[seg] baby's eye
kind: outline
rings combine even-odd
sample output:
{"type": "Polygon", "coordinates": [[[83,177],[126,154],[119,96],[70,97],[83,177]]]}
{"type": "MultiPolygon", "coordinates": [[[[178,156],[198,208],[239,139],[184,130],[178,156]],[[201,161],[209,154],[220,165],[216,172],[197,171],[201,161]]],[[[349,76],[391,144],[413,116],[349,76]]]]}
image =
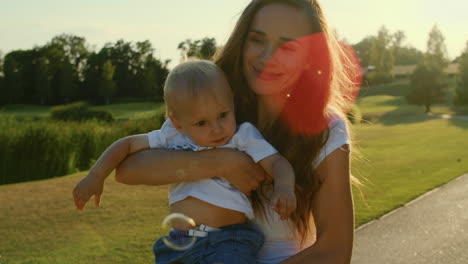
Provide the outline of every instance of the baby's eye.
{"type": "Polygon", "coordinates": [[[223,112],[218,116],[221,118],[225,118],[228,114],[228,112],[223,112]]]}
{"type": "Polygon", "coordinates": [[[196,127],[197,126],[201,127],[205,125],[207,123],[204,121],[200,121],[196,123],[196,127]]]}

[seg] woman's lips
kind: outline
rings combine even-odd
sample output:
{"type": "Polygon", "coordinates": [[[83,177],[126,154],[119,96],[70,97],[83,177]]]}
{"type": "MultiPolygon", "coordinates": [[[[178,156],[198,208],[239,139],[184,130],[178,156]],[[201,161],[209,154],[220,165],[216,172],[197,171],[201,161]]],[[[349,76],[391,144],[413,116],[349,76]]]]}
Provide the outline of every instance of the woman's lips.
{"type": "Polygon", "coordinates": [[[261,70],[256,69],[258,68],[253,67],[256,77],[262,80],[267,81],[274,80],[279,78],[284,74],[280,73],[277,73],[265,71],[263,69],[261,70]]]}

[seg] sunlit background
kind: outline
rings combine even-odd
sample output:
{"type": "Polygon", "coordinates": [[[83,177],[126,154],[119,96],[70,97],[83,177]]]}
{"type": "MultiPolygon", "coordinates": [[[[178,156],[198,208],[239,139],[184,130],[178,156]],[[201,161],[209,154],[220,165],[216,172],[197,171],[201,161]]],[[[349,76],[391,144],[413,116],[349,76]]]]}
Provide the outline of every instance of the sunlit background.
{"type": "MultiPolygon", "coordinates": [[[[214,37],[220,46],[225,42],[238,16],[249,0],[134,0],[70,1],[48,0],[41,1],[21,0],[11,1],[1,0],[0,11],[0,49],[4,54],[16,49],[29,49],[36,45],[44,45],[58,34],[65,33],[84,37],[89,45],[93,45],[97,51],[107,42],[114,42],[119,39],[134,42],[149,39],[156,50],[154,55],[161,60],[172,59],[171,68],[179,61],[180,53],[177,49],[177,44],[188,38],[199,39],[206,37],[214,37]]],[[[468,1],[462,0],[437,1],[433,0],[402,0],[386,1],[364,0],[327,0],[321,2],[324,8],[329,22],[341,38],[353,45],[369,35],[376,35],[380,27],[384,25],[391,32],[402,30],[406,36],[405,45],[410,45],[424,52],[429,32],[435,23],[444,35],[449,57],[453,59],[459,56],[468,38],[468,17],[465,12],[468,8],[468,1]]]]}
{"type": "MultiPolygon", "coordinates": [[[[152,245],[157,238],[168,233],[161,224],[168,211],[167,186],[130,186],[117,183],[111,175],[106,181],[101,208],[89,204],[84,212],[76,209],[70,192],[110,144],[122,137],[159,129],[165,118],[162,88],[169,69],[177,65],[181,58],[180,42],[215,38],[212,52],[225,43],[242,10],[251,0],[0,0],[0,263],[148,263],[153,261],[152,245]]],[[[412,201],[418,197],[467,173],[468,163],[468,0],[322,0],[326,18],[340,40],[354,47],[363,67],[363,82],[356,103],[347,115],[354,138],[352,172],[365,185],[360,189],[353,186],[356,228],[378,219],[381,224],[382,216],[412,201]],[[446,47],[446,54],[437,49],[427,52],[429,32],[434,32],[431,44],[441,48],[446,47]],[[395,41],[404,34],[403,43],[395,41]]],[[[451,251],[465,252],[467,237],[466,217],[437,211],[429,210],[442,219],[438,223],[451,229],[439,236],[430,213],[416,215],[430,223],[425,227],[418,221],[382,225],[389,228],[386,234],[376,233],[374,239],[356,246],[364,255],[391,259],[375,259],[366,263],[422,263],[430,263],[445,263],[449,260],[467,263],[465,255],[457,258],[451,251]],[[391,236],[398,247],[392,246],[391,236]]],[[[459,192],[460,201],[451,200],[448,195],[442,200],[445,209],[450,208],[457,212],[466,211],[466,189],[459,192]]],[[[356,231],[356,239],[362,238],[362,233],[356,231]]]]}

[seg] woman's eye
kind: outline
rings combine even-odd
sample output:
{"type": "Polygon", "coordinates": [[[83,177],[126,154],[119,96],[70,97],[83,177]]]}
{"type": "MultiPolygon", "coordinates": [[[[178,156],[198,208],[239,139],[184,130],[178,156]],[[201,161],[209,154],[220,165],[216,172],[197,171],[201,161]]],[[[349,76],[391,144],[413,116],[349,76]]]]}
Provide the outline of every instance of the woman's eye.
{"type": "Polygon", "coordinates": [[[251,36],[250,41],[254,43],[259,44],[263,43],[263,40],[260,38],[256,37],[252,37],[251,36]]]}
{"type": "Polygon", "coordinates": [[[293,46],[289,45],[285,45],[281,46],[281,49],[285,51],[294,51],[297,49],[293,46]]]}

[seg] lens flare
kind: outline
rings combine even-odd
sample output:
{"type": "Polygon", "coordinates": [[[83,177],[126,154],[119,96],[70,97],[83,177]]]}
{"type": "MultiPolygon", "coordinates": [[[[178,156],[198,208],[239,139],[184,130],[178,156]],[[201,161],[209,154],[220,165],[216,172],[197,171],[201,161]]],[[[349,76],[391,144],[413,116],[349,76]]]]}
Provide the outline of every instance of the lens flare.
{"type": "Polygon", "coordinates": [[[169,231],[169,235],[162,238],[163,243],[170,248],[178,251],[182,251],[186,250],[190,248],[196,243],[197,237],[193,236],[188,236],[186,231],[196,227],[195,221],[191,218],[183,214],[179,213],[173,213],[164,218],[162,225],[162,229],[165,230],[171,229],[169,231]]]}
{"type": "Polygon", "coordinates": [[[331,53],[329,41],[324,33],[317,33],[286,42],[283,47],[278,48],[270,60],[265,65],[255,85],[266,87],[279,96],[273,97],[272,107],[281,106],[281,120],[296,134],[309,135],[318,134],[328,127],[330,119],[329,107],[330,100],[336,100],[343,103],[335,106],[340,108],[339,110],[346,113],[350,110],[349,106],[353,104],[358,94],[362,78],[361,68],[357,57],[352,47],[343,43],[339,43],[339,48],[343,52],[331,53]],[[342,78],[336,78],[339,68],[342,78]],[[342,97],[339,101],[336,96],[342,97]]]}

